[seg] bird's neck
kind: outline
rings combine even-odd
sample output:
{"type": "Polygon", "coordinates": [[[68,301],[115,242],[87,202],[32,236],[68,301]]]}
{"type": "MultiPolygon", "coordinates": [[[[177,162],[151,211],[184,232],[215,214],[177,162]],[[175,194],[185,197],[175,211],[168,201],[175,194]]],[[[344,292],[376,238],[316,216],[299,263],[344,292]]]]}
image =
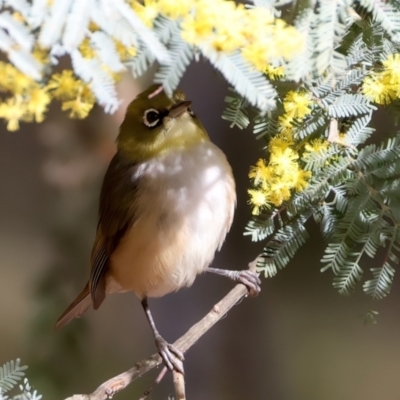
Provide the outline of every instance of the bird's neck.
{"type": "Polygon", "coordinates": [[[204,128],[200,125],[196,124],[181,123],[178,121],[172,129],[158,136],[158,138],[151,143],[145,143],[135,140],[135,136],[126,137],[122,140],[117,141],[118,147],[118,151],[127,158],[136,162],[144,161],[171,153],[188,149],[210,140],[208,135],[204,128]]]}

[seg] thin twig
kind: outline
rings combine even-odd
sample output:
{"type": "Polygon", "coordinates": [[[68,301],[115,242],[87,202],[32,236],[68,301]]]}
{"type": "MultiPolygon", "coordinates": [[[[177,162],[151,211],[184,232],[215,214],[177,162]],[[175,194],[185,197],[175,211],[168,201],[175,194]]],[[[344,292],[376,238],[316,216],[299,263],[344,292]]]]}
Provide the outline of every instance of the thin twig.
{"type": "Polygon", "coordinates": [[[164,377],[168,369],[165,365],[164,367],[160,373],[155,380],[154,383],[149,389],[145,390],[143,396],[138,400],[146,400],[155,386],[159,384],[164,377]]]}
{"type": "MultiPolygon", "coordinates": [[[[190,328],[185,334],[173,344],[184,353],[192,346],[210,329],[223,317],[224,317],[231,308],[241,300],[248,295],[248,290],[243,284],[239,283],[219,302],[213,306],[210,312],[197,323],[190,328]]],[[[161,356],[157,353],[144,360],[140,361],[133,367],[117,376],[110,379],[99,386],[92,394],[86,395],[74,395],[64,400],[105,400],[109,399],[115,394],[125,388],[136,379],[162,363],[161,356]]],[[[257,259],[248,265],[251,271],[256,269],[257,259]]]]}
{"type": "Polygon", "coordinates": [[[163,87],[161,84],[155,91],[148,95],[148,99],[150,99],[156,96],[163,91],[163,87]]]}

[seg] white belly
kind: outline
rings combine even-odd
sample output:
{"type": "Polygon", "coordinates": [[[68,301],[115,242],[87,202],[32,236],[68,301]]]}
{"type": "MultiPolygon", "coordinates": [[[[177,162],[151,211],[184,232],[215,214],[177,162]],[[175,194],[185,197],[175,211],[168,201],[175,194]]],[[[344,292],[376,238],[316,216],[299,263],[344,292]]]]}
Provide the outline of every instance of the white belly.
{"type": "Polygon", "coordinates": [[[110,257],[110,272],[116,282],[107,279],[107,292],[133,290],[140,298],[145,296],[158,297],[192,284],[197,274],[203,272],[211,262],[215,252],[222,244],[231,225],[236,201],[235,187],[231,169],[222,151],[210,142],[204,142],[190,149],[143,163],[136,172],[141,176],[137,202],[135,206],[135,221],[121,240],[117,248],[110,257]]]}

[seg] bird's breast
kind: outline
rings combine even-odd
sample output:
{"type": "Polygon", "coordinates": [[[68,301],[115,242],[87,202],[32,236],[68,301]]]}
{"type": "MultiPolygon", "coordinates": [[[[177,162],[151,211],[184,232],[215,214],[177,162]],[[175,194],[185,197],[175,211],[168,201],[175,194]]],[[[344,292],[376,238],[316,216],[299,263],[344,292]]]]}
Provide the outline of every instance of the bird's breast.
{"type": "Polygon", "coordinates": [[[158,297],[192,284],[197,274],[204,271],[212,261],[215,252],[222,244],[231,225],[236,201],[235,186],[230,166],[221,150],[210,142],[204,142],[189,149],[174,152],[140,164],[134,172],[133,179],[138,181],[137,197],[134,204],[135,210],[135,218],[133,223],[128,229],[110,258],[110,267],[107,280],[108,291],[121,290],[133,290],[139,297],[148,296],[158,297]]]}

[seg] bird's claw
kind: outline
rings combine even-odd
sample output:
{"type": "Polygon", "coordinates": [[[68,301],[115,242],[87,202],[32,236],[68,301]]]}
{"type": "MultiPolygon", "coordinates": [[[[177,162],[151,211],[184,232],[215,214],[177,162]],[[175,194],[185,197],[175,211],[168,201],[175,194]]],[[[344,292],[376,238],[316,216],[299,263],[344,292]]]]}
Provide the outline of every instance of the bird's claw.
{"type": "Polygon", "coordinates": [[[155,342],[156,340],[156,345],[158,349],[159,353],[168,369],[172,371],[174,370],[184,374],[183,364],[184,356],[182,352],[177,348],[173,345],[168,343],[165,339],[160,336],[157,336],[155,342]]]}
{"type": "Polygon", "coordinates": [[[254,297],[258,295],[260,293],[261,289],[260,284],[261,286],[261,281],[257,273],[253,271],[249,270],[243,270],[237,272],[238,276],[237,274],[236,280],[246,286],[249,292],[250,296],[254,297]]]}

